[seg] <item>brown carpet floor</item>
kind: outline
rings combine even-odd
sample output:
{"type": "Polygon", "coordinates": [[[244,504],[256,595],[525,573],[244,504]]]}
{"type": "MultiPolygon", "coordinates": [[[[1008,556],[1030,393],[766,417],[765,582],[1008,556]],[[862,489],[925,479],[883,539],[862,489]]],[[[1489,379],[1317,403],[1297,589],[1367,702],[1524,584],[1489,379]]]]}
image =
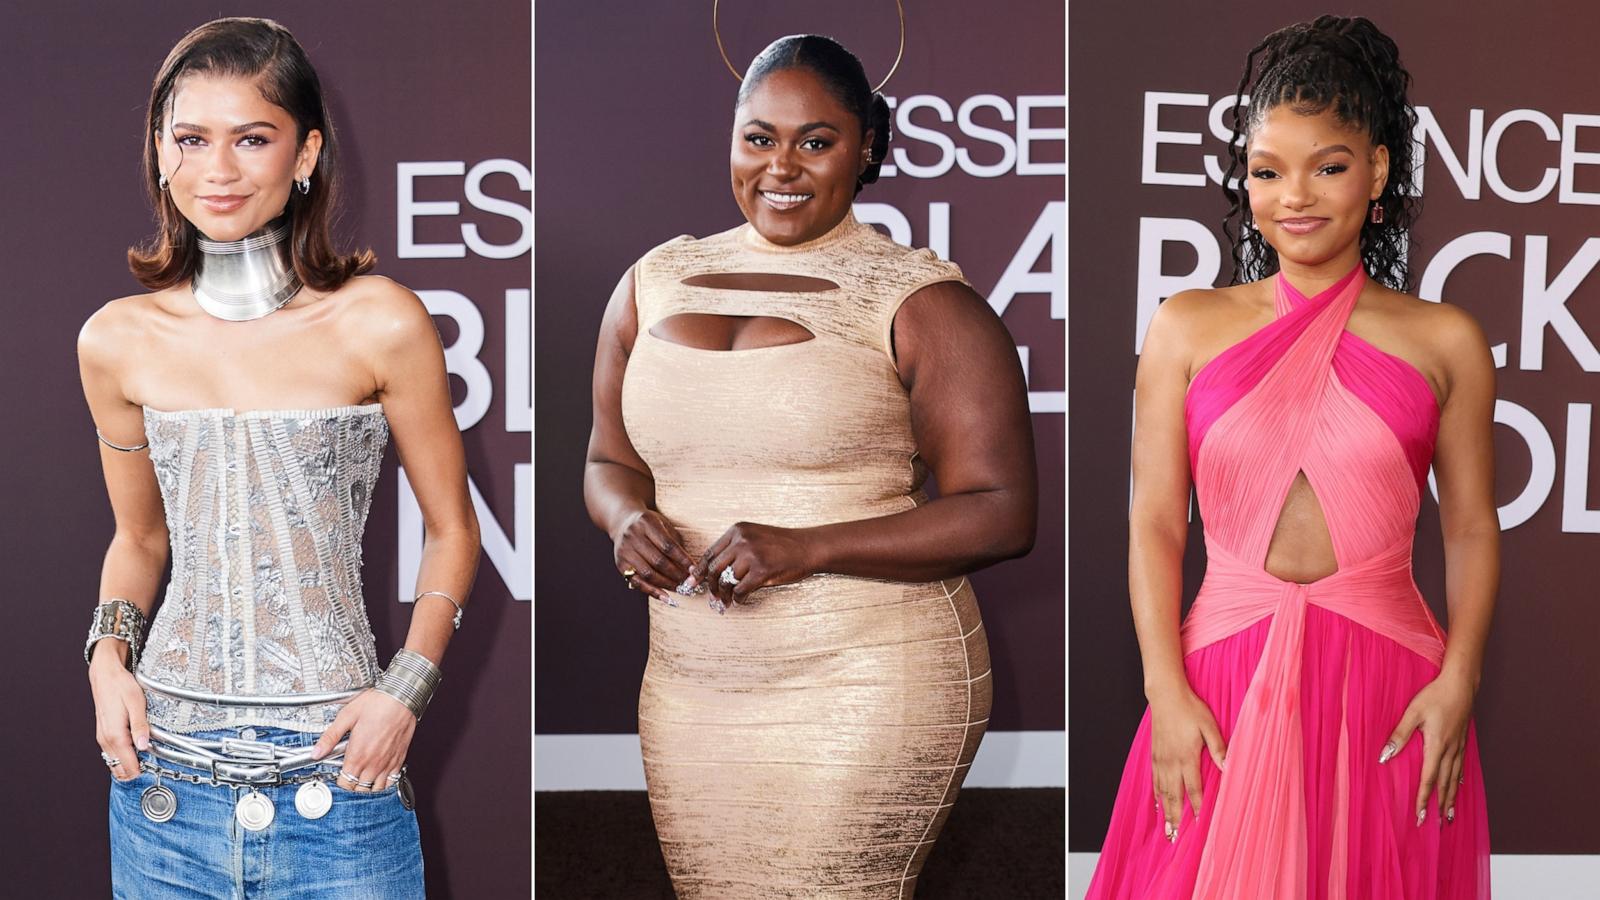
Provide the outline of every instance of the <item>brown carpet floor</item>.
{"type": "MultiPolygon", "coordinates": [[[[1060,789],[990,789],[964,788],[920,879],[916,900],[1056,900],[1065,896],[1064,790],[1060,789]]],[[[542,900],[674,900],[655,836],[645,793],[620,791],[540,792],[535,794],[535,894],[542,900]]]]}

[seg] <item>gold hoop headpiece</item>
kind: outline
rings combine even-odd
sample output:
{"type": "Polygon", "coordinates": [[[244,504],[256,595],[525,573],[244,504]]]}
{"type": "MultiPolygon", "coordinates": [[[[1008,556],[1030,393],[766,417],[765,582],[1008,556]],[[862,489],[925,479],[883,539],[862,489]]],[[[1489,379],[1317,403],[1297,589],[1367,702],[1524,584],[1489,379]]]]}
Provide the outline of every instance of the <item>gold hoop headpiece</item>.
{"type": "MultiPolygon", "coordinates": [[[[905,15],[901,0],[895,0],[899,22],[899,45],[895,59],[888,73],[873,89],[874,93],[880,91],[897,69],[903,56],[905,40],[905,15]]],[[[713,0],[713,29],[718,49],[726,66],[736,79],[742,83],[743,76],[733,65],[727,54],[720,36],[718,21],[719,0],[713,0]]]]}

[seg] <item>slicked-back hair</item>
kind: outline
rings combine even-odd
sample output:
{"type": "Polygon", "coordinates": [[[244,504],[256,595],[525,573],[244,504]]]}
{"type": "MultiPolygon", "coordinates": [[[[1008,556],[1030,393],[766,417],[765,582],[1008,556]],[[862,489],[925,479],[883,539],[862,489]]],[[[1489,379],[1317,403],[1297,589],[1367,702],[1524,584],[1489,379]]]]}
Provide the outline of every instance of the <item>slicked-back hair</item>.
{"type": "Polygon", "coordinates": [[[857,117],[863,137],[870,128],[875,134],[870,150],[872,162],[857,180],[856,193],[878,179],[891,137],[890,111],[884,96],[871,88],[859,59],[834,39],[822,35],[808,34],[782,37],[768,45],[751,63],[741,83],[735,106],[742,105],[762,80],[774,72],[788,69],[803,68],[817,75],[832,95],[857,117]]]}

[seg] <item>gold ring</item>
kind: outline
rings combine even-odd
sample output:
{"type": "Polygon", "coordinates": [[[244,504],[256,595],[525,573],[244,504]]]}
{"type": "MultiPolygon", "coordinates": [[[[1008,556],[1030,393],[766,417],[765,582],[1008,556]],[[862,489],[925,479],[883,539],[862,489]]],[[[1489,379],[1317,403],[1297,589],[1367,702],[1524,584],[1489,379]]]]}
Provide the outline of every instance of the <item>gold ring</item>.
{"type": "MultiPolygon", "coordinates": [[[[901,0],[896,0],[896,4],[899,21],[899,45],[895,59],[887,75],[873,89],[874,93],[879,92],[895,72],[903,57],[905,41],[905,14],[901,0]]],[[[743,82],[743,76],[733,65],[727,54],[720,36],[718,21],[719,0],[713,0],[713,29],[718,49],[728,69],[738,81],[743,82]]]]}

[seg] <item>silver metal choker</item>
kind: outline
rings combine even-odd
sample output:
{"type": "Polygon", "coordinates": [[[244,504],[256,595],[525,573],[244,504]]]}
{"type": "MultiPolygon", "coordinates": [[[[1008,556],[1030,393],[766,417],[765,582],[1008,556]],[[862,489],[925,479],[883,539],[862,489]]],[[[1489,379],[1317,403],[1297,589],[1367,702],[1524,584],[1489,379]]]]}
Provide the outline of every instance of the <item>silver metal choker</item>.
{"type": "Polygon", "coordinates": [[[211,316],[230,321],[245,321],[260,318],[282,307],[292,299],[302,286],[291,264],[288,240],[292,230],[286,219],[275,226],[270,225],[240,240],[234,241],[214,241],[202,236],[197,242],[202,255],[198,270],[192,282],[192,292],[201,308],[211,316]]]}

